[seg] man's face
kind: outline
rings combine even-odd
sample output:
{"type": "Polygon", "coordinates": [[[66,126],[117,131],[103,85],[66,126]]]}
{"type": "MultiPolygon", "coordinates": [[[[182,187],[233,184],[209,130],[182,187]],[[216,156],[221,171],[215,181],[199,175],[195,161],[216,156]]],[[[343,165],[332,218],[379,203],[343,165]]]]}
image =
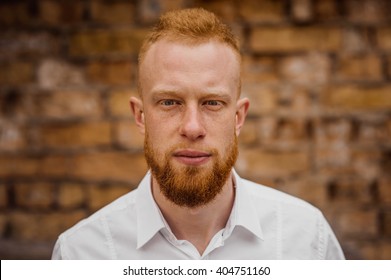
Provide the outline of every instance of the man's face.
{"type": "Polygon", "coordinates": [[[168,199],[181,206],[196,207],[208,203],[220,192],[230,173],[237,156],[237,143],[236,138],[243,123],[248,106],[247,99],[238,100],[238,95],[240,76],[240,64],[236,55],[233,50],[224,44],[214,41],[210,41],[196,45],[189,45],[165,40],[161,40],[152,45],[140,67],[140,83],[142,94],[142,101],[131,101],[132,108],[135,113],[136,121],[145,134],[145,154],[153,176],[159,184],[161,190],[168,199]]]}

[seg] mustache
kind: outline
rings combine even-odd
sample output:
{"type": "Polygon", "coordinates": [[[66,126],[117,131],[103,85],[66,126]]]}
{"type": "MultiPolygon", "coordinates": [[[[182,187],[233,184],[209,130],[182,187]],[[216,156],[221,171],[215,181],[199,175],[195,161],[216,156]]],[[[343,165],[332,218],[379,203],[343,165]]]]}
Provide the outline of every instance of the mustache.
{"type": "Polygon", "coordinates": [[[204,156],[213,156],[218,155],[218,151],[215,149],[198,149],[186,147],[174,147],[170,149],[169,150],[166,154],[166,156],[187,156],[191,157],[204,156]]]}

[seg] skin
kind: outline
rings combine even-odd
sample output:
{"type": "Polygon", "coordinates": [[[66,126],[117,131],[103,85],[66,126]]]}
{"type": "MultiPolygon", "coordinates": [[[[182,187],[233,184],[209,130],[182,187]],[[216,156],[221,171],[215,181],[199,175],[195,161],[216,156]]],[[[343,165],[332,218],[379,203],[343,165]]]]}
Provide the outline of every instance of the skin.
{"type": "MultiPolygon", "coordinates": [[[[239,99],[238,86],[240,79],[240,65],[238,56],[232,49],[225,44],[213,40],[193,45],[162,39],[153,44],[147,52],[144,60],[140,66],[140,74],[141,98],[131,97],[130,106],[137,125],[141,133],[148,133],[149,139],[158,158],[163,158],[164,154],[175,146],[180,145],[170,156],[170,161],[178,169],[188,165],[204,168],[211,168],[214,157],[207,152],[214,148],[223,156],[227,147],[233,140],[234,135],[238,136],[245,120],[249,105],[248,98],[239,99]]],[[[232,208],[235,195],[233,179],[231,175],[224,185],[222,190],[212,202],[197,208],[181,207],[172,203],[161,193],[159,185],[156,180],[152,177],[152,191],[154,198],[175,236],[181,240],[187,240],[193,244],[202,255],[213,236],[225,226],[232,208]]]]}

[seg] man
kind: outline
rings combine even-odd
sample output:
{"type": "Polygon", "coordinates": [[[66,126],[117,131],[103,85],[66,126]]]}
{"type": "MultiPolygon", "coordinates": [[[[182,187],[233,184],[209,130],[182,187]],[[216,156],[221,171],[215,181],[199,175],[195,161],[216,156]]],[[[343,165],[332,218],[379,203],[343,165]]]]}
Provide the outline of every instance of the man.
{"type": "Polygon", "coordinates": [[[238,154],[237,139],[245,119],[250,101],[240,97],[240,55],[238,45],[230,30],[211,13],[201,9],[189,9],[168,13],[162,17],[142,46],[139,57],[139,97],[132,97],[129,103],[137,125],[145,137],[145,156],[150,170],[136,190],[125,195],[59,236],[53,254],[53,259],[343,259],[344,255],[332,231],[320,211],[305,202],[275,190],[242,179],[232,170],[238,154]]]}

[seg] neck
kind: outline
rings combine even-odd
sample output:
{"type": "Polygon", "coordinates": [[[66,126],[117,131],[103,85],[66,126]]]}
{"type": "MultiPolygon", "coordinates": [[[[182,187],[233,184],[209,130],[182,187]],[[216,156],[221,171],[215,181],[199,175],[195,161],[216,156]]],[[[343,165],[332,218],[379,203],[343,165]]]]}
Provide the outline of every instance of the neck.
{"type": "Polygon", "coordinates": [[[235,195],[233,185],[232,174],[224,185],[222,190],[213,201],[205,205],[199,207],[191,208],[179,206],[168,200],[162,193],[156,180],[152,176],[152,192],[155,200],[172,231],[178,240],[186,240],[192,243],[202,255],[211,240],[216,233],[225,227],[232,209],[235,195]]]}

